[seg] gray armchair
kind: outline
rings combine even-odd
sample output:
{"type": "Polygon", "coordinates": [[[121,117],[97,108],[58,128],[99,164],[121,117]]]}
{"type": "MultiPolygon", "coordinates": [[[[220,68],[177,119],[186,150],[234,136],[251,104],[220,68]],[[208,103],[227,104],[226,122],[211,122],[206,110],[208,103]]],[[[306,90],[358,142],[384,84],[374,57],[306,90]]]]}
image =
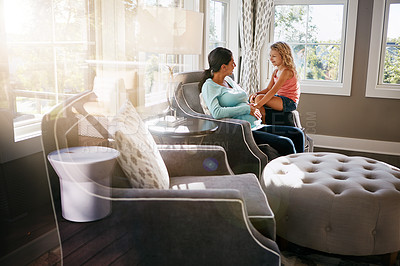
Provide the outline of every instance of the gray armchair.
{"type": "MultiPolygon", "coordinates": [[[[265,196],[255,175],[251,174],[233,175],[226,159],[226,154],[223,148],[216,146],[181,146],[166,145],[158,147],[167,167],[170,178],[171,189],[148,189],[132,188],[118,163],[113,173],[112,186],[99,189],[99,195],[93,195],[112,202],[112,213],[99,221],[77,223],[68,221],[62,217],[59,179],[49,162],[46,163],[62,250],[62,264],[69,265],[91,264],[148,265],[280,265],[280,253],[275,241],[275,221],[265,196]],[[201,165],[204,159],[211,157],[218,163],[218,168],[211,172],[201,165]]],[[[94,92],[85,92],[64,102],[45,115],[42,121],[42,138],[44,155],[62,148],[77,146],[111,146],[107,127],[100,117],[90,114],[85,110],[84,103],[97,100],[94,92]],[[83,121],[84,129],[80,127],[83,121]]]]}
{"type": "Polygon", "coordinates": [[[268,145],[262,147],[258,147],[254,140],[251,130],[250,124],[246,121],[228,118],[222,119],[215,119],[208,115],[204,114],[200,103],[198,85],[202,75],[201,71],[180,73],[175,76],[177,86],[174,93],[174,99],[173,103],[177,111],[178,115],[211,120],[218,124],[218,131],[205,137],[202,143],[205,144],[222,146],[226,150],[229,163],[232,169],[235,174],[248,173],[250,172],[256,174],[257,177],[260,177],[263,169],[269,160],[271,160],[279,156],[277,151],[268,145]]]}
{"type": "MultiPolygon", "coordinates": [[[[259,178],[263,169],[269,161],[279,156],[279,153],[273,148],[267,144],[258,147],[252,136],[250,125],[247,121],[226,118],[217,120],[204,113],[200,103],[198,84],[202,77],[202,71],[187,72],[179,73],[175,76],[176,87],[174,94],[174,106],[177,111],[178,115],[205,119],[214,121],[220,127],[216,133],[206,136],[203,141],[204,144],[214,144],[224,147],[227,153],[228,160],[233,170],[236,174],[250,172],[256,174],[259,178]]],[[[266,118],[266,123],[272,125],[282,125],[293,126],[301,128],[299,113],[297,111],[289,112],[279,112],[271,109],[266,118]]],[[[306,135],[306,151],[312,151],[312,139],[306,135]]]]}

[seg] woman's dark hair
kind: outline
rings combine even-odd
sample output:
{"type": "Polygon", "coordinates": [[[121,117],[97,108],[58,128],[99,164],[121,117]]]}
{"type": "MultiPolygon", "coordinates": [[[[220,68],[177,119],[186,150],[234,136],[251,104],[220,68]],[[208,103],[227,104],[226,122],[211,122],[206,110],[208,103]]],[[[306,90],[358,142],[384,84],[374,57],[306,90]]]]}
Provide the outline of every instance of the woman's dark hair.
{"type": "Polygon", "coordinates": [[[232,58],[232,52],[228,49],[221,47],[217,47],[209,53],[208,57],[209,69],[204,70],[202,78],[199,84],[199,90],[201,93],[202,86],[208,78],[212,78],[214,73],[219,71],[222,65],[228,65],[232,58]]]}

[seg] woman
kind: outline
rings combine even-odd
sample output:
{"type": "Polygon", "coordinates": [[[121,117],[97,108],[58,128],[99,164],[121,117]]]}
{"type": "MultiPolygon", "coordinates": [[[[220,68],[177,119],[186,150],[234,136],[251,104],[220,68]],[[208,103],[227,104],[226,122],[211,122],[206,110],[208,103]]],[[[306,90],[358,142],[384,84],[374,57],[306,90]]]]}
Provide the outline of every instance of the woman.
{"type": "Polygon", "coordinates": [[[304,151],[304,136],[302,131],[298,128],[287,126],[283,126],[267,125],[257,126],[261,118],[261,112],[252,104],[248,103],[248,95],[239,85],[230,78],[236,65],[233,58],[232,52],[225,48],[219,47],[212,50],[208,56],[209,65],[209,69],[205,70],[203,74],[203,78],[199,85],[204,101],[213,117],[217,119],[226,118],[232,118],[245,120],[251,123],[254,140],[258,144],[268,144],[279,152],[280,156],[304,151]]]}

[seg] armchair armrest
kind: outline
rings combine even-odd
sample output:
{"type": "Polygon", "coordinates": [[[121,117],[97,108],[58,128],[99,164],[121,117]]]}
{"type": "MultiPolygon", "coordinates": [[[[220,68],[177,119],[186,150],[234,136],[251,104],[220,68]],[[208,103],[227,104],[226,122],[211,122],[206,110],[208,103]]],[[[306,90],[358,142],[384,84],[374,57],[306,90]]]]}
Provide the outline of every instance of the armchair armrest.
{"type": "Polygon", "coordinates": [[[229,165],[225,151],[221,146],[203,145],[159,145],[158,148],[168,170],[170,177],[179,176],[192,176],[223,175],[234,174],[229,165]]]}
{"type": "Polygon", "coordinates": [[[280,265],[281,261],[279,249],[275,242],[256,231],[248,219],[245,205],[239,191],[230,189],[193,190],[189,191],[179,190],[133,189],[112,189],[113,198],[107,198],[112,201],[112,212],[106,218],[90,223],[72,223],[58,216],[59,232],[62,241],[63,259],[61,263],[67,265],[79,265],[83,263],[93,264],[146,265],[189,265],[195,263],[201,265],[280,265]]]}
{"type": "MultiPolygon", "coordinates": [[[[205,144],[222,146],[226,150],[228,161],[232,169],[235,174],[249,173],[250,172],[256,174],[257,177],[260,177],[263,169],[267,163],[269,159],[266,154],[262,152],[255,142],[254,140],[249,122],[243,120],[227,118],[221,119],[215,119],[211,117],[202,119],[208,119],[218,124],[218,128],[217,132],[205,136],[203,143],[205,144]]],[[[189,115],[193,117],[197,117],[197,115],[189,115]]]]}
{"type": "Polygon", "coordinates": [[[123,236],[129,238],[132,256],[126,255],[119,264],[130,264],[134,261],[146,265],[161,265],[167,261],[169,265],[186,265],[196,263],[202,265],[280,265],[280,254],[279,249],[275,242],[256,231],[248,218],[245,204],[238,190],[228,189],[192,190],[188,191],[180,190],[160,190],[127,189],[114,192],[113,212],[110,216],[119,215],[118,210],[123,208],[123,215],[119,217],[121,221],[121,228],[129,224],[123,236]]]}

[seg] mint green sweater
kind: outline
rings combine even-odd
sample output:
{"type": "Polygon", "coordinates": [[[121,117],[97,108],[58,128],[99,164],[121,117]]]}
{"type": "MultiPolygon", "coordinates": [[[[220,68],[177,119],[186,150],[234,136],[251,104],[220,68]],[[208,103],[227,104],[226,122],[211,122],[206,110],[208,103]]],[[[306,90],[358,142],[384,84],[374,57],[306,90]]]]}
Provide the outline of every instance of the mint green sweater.
{"type": "Polygon", "coordinates": [[[226,118],[231,118],[245,120],[250,122],[251,126],[255,126],[255,121],[257,121],[257,118],[250,114],[250,107],[248,104],[248,95],[237,83],[227,76],[224,80],[233,88],[227,88],[216,83],[210,78],[206,80],[202,87],[202,95],[205,102],[212,116],[217,119],[226,118]]]}

